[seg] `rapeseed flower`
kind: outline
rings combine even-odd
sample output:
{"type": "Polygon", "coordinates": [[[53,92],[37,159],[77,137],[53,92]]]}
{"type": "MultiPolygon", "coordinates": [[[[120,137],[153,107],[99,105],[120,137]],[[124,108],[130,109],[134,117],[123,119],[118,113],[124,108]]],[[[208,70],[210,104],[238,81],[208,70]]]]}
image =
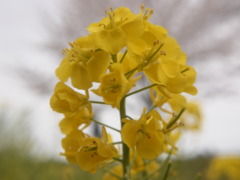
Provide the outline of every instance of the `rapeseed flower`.
{"type": "Polygon", "coordinates": [[[163,151],[165,138],[163,133],[161,130],[161,124],[160,124],[162,119],[160,115],[156,111],[152,111],[148,113],[147,114],[145,108],[139,120],[132,120],[122,119],[125,123],[121,131],[123,142],[128,145],[128,147],[137,152],[142,158],[147,159],[153,159],[160,155],[163,151]]]}
{"type": "Polygon", "coordinates": [[[120,102],[124,95],[133,87],[135,83],[140,77],[138,78],[128,80],[125,76],[124,73],[123,65],[119,63],[113,63],[111,67],[110,72],[101,76],[100,79],[101,84],[100,85],[98,89],[92,91],[98,95],[103,97],[104,102],[107,104],[112,105],[113,108],[117,107],[118,108],[119,108],[120,102]]]}
{"type": "Polygon", "coordinates": [[[66,56],[62,61],[60,65],[56,70],[56,76],[63,82],[64,82],[71,78],[72,85],[76,88],[86,90],[92,87],[92,82],[99,82],[99,76],[106,72],[111,60],[110,55],[106,52],[101,50],[101,51],[97,50],[96,46],[91,42],[93,41],[92,36],[88,36],[81,38],[77,39],[75,42],[71,43],[71,49],[64,49],[64,53],[66,56]],[[93,44],[91,48],[89,44],[93,44]]]}
{"type": "Polygon", "coordinates": [[[99,165],[104,163],[110,160],[114,157],[118,155],[117,149],[111,144],[108,141],[107,134],[104,126],[102,129],[102,139],[95,137],[89,137],[84,139],[76,155],[77,163],[79,165],[80,169],[93,173],[95,173],[99,165]]]}

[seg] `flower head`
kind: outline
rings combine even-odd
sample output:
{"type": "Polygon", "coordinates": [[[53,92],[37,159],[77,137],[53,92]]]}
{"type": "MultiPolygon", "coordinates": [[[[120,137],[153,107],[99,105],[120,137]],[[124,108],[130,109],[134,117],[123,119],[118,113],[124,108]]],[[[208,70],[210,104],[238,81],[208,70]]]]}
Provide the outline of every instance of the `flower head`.
{"type": "Polygon", "coordinates": [[[81,109],[73,113],[70,113],[66,114],[64,118],[60,121],[59,126],[63,134],[67,134],[74,130],[79,128],[82,124],[83,126],[81,128],[82,130],[88,126],[90,125],[93,114],[87,107],[82,107],[81,109]]]}
{"type": "Polygon", "coordinates": [[[197,94],[197,89],[192,85],[195,81],[196,77],[196,72],[193,67],[185,65],[179,64],[175,61],[171,60],[167,60],[161,59],[163,60],[157,61],[155,62],[145,68],[144,71],[145,73],[152,83],[160,84],[165,90],[171,93],[173,93],[178,94],[182,92],[186,92],[193,95],[197,94]]]}
{"type": "Polygon", "coordinates": [[[78,39],[73,43],[71,43],[71,48],[64,51],[66,56],[62,61],[60,65],[56,70],[56,74],[59,79],[64,82],[68,80],[69,76],[71,79],[72,84],[75,88],[87,90],[88,89],[92,86],[92,82],[99,82],[99,76],[105,73],[111,61],[110,56],[107,52],[103,51],[98,51],[94,45],[93,39],[92,36],[87,36],[78,39]]]}
{"type": "Polygon", "coordinates": [[[66,85],[62,82],[58,82],[55,87],[54,93],[51,98],[50,101],[51,108],[55,111],[60,113],[64,113],[68,114],[69,113],[73,113],[77,111],[86,111],[86,108],[90,113],[92,109],[91,105],[86,96],[75,91],[66,85]]]}
{"type": "Polygon", "coordinates": [[[98,95],[103,97],[105,103],[112,105],[112,107],[116,107],[119,108],[120,102],[124,95],[133,87],[135,83],[139,78],[133,79],[128,80],[125,76],[124,74],[124,70],[122,64],[118,63],[114,63],[111,67],[112,67],[111,72],[102,76],[101,76],[100,80],[101,84],[97,90],[94,90],[92,91],[98,95]]]}
{"type": "Polygon", "coordinates": [[[92,137],[86,138],[83,141],[81,146],[78,150],[76,158],[77,158],[77,164],[79,165],[80,169],[93,173],[95,173],[99,165],[103,163],[112,159],[113,157],[118,155],[117,150],[113,145],[108,143],[108,141],[106,131],[104,127],[103,126],[102,135],[102,139],[96,137],[92,137]]]}
{"type": "Polygon", "coordinates": [[[77,163],[76,158],[77,152],[80,147],[82,144],[84,139],[88,137],[88,135],[84,134],[82,131],[78,130],[74,130],[70,132],[66,137],[62,139],[62,146],[65,151],[64,153],[61,153],[61,155],[64,155],[69,162],[73,164],[75,164],[77,163]]]}
{"type": "Polygon", "coordinates": [[[144,110],[140,119],[136,121],[134,120],[128,120],[124,119],[123,121],[126,121],[123,127],[121,132],[124,143],[128,145],[128,147],[132,149],[136,149],[137,152],[142,158],[147,159],[153,159],[155,158],[163,152],[164,146],[164,142],[165,138],[163,133],[161,130],[161,122],[162,118],[160,116],[157,112],[158,111],[152,111],[146,114],[144,110]]]}
{"type": "Polygon", "coordinates": [[[106,11],[107,16],[98,23],[94,23],[92,24],[87,28],[90,33],[95,37],[96,41],[96,43],[101,49],[111,53],[112,54],[117,54],[126,44],[128,40],[137,38],[138,37],[142,34],[144,27],[142,16],[140,14],[138,15],[133,14],[129,9],[124,7],[121,7],[113,11],[110,7],[110,11],[106,11]]]}

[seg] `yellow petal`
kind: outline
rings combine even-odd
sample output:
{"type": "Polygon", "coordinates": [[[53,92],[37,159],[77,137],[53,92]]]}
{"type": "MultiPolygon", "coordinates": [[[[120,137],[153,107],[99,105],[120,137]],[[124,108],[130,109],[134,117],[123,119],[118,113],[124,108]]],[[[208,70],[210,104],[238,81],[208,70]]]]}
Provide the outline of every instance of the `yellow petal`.
{"type": "Polygon", "coordinates": [[[163,152],[164,148],[164,135],[160,132],[151,132],[153,133],[149,133],[149,136],[143,135],[141,139],[137,142],[136,147],[137,152],[142,158],[147,159],[149,160],[154,159],[160,155],[163,152]]]}
{"type": "Polygon", "coordinates": [[[76,88],[80,89],[84,89],[85,90],[89,89],[92,85],[87,69],[79,64],[78,64],[76,65],[75,65],[72,71],[71,78],[72,85],[76,88]]]}
{"type": "Polygon", "coordinates": [[[57,77],[62,81],[64,82],[67,81],[70,76],[72,72],[73,66],[69,63],[69,59],[68,58],[64,58],[61,63],[59,67],[57,68],[55,72],[57,77]]]}
{"type": "Polygon", "coordinates": [[[129,22],[122,25],[121,27],[125,32],[128,40],[133,39],[139,38],[142,34],[144,30],[144,28],[143,19],[141,15],[137,15],[133,20],[129,22]]]}
{"type": "Polygon", "coordinates": [[[87,64],[87,70],[90,77],[91,81],[98,82],[99,82],[100,79],[99,78],[102,74],[106,73],[107,70],[110,63],[111,59],[110,55],[104,51],[97,51],[99,52],[95,52],[93,57],[91,58],[87,64]]]}
{"type": "Polygon", "coordinates": [[[96,33],[96,37],[97,43],[101,49],[105,50],[106,51],[111,53],[112,54],[117,54],[126,44],[126,36],[125,32],[121,29],[117,27],[118,28],[110,29],[105,29],[101,31],[96,33]]]}
{"type": "Polygon", "coordinates": [[[121,132],[122,139],[125,144],[128,144],[126,145],[130,148],[133,148],[134,147],[136,143],[136,139],[137,131],[139,128],[139,127],[136,121],[132,120],[132,122],[126,123],[124,125],[121,132]]]}

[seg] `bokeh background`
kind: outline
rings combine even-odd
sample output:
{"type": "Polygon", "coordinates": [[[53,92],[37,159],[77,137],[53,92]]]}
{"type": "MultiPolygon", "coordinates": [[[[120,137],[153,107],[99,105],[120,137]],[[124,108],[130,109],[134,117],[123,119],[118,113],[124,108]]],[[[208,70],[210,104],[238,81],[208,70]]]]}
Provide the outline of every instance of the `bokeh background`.
{"type": "MultiPolygon", "coordinates": [[[[240,106],[240,0],[174,0],[170,1],[164,0],[81,0],[44,0],[40,1],[24,0],[11,0],[9,1],[1,1],[0,10],[0,104],[0,174],[7,172],[7,162],[15,164],[15,169],[20,168],[16,165],[19,159],[20,166],[29,167],[40,167],[44,171],[45,164],[39,164],[39,162],[49,163],[49,173],[60,172],[58,168],[63,168],[62,173],[59,177],[68,179],[68,174],[76,171],[65,164],[64,158],[59,156],[61,149],[61,135],[58,126],[61,116],[53,112],[49,106],[49,99],[53,91],[54,86],[57,81],[54,72],[63,57],[61,50],[68,47],[68,43],[79,37],[87,34],[86,28],[90,23],[99,21],[104,15],[104,10],[110,7],[116,8],[120,6],[129,7],[133,12],[138,13],[141,4],[154,9],[154,13],[149,21],[167,28],[170,35],[177,39],[183,50],[188,56],[188,63],[196,68],[198,75],[196,85],[199,91],[197,96],[189,98],[199,102],[203,113],[203,123],[200,132],[187,132],[178,144],[180,157],[187,162],[191,158],[200,164],[208,156],[223,155],[240,155],[240,120],[239,116],[240,106]],[[25,158],[31,156],[31,161],[25,158]]],[[[29,173],[32,179],[37,179],[40,170],[29,173]]],[[[98,113],[104,116],[105,113],[98,109],[98,113]]],[[[25,168],[18,171],[24,174],[25,168]]],[[[143,96],[142,101],[147,100],[143,96]]],[[[94,132],[94,129],[88,131],[94,132]]]]}

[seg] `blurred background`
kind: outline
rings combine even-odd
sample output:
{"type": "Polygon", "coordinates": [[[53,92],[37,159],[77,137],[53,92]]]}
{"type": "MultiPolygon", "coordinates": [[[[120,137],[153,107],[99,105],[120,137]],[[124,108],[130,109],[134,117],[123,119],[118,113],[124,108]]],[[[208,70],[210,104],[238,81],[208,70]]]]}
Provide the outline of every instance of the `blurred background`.
{"type": "MultiPolygon", "coordinates": [[[[70,179],[69,176],[80,171],[72,169],[65,162],[64,158],[59,156],[61,149],[60,143],[62,136],[59,129],[58,124],[62,116],[52,111],[49,106],[49,99],[52,94],[54,86],[57,81],[54,72],[63,57],[61,50],[68,47],[68,43],[79,37],[87,34],[86,28],[90,23],[99,21],[105,16],[104,10],[110,7],[116,8],[122,5],[129,8],[135,13],[139,13],[140,3],[155,10],[150,22],[161,25],[168,29],[169,35],[177,39],[183,50],[188,56],[188,64],[193,65],[198,73],[196,85],[199,91],[197,96],[189,98],[200,103],[203,115],[203,122],[200,131],[185,133],[178,145],[181,158],[185,167],[193,161],[198,163],[201,170],[207,167],[209,160],[208,156],[240,155],[240,133],[239,129],[240,125],[239,111],[240,103],[240,23],[240,1],[236,0],[174,0],[170,1],[164,0],[157,1],[153,0],[73,0],[65,1],[61,0],[41,1],[21,0],[1,1],[0,12],[0,83],[0,179],[55,179],[55,174],[59,174],[56,179],[70,179]],[[6,168],[10,166],[15,169],[16,174],[6,168]],[[39,177],[40,172],[46,172],[46,177],[39,177]],[[22,174],[21,178],[14,177],[17,173],[22,174]],[[29,167],[33,168],[30,174],[29,167]]],[[[144,96],[140,101],[148,101],[144,96]]],[[[86,175],[85,179],[94,177],[86,175]]]]}

